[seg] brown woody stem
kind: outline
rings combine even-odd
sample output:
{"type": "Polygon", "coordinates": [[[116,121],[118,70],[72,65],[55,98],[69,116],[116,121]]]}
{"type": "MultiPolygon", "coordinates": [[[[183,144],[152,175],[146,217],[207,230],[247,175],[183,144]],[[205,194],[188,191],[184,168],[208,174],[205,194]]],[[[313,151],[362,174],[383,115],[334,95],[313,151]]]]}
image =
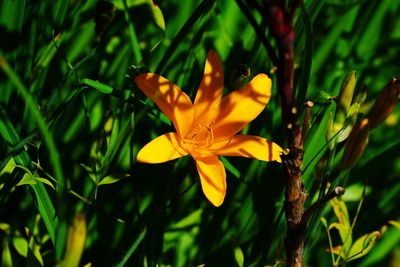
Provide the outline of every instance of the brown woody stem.
{"type": "Polygon", "coordinates": [[[267,14],[266,18],[270,31],[275,38],[278,46],[278,69],[277,73],[278,87],[281,99],[281,105],[283,124],[286,134],[289,153],[286,155],[282,155],[286,186],[285,193],[285,210],[287,226],[286,247],[287,266],[291,267],[295,266],[300,267],[304,266],[304,260],[303,255],[307,224],[303,219],[304,211],[304,204],[306,196],[302,179],[303,151],[303,144],[302,131],[299,125],[299,110],[296,104],[294,85],[294,31],[292,25],[292,20],[295,6],[289,12],[281,1],[275,1],[265,0],[264,2],[267,14]]]}

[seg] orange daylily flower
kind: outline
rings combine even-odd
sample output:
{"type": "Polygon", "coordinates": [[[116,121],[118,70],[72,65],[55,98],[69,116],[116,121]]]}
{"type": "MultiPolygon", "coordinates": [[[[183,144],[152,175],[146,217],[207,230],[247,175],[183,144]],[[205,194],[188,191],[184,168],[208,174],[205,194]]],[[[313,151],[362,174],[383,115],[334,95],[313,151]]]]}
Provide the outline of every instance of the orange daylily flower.
{"type": "Polygon", "coordinates": [[[179,87],[165,78],[156,74],[148,73],[139,75],[135,78],[135,82],[145,95],[151,98],[173,123],[177,132],[171,132],[161,135],[144,146],[137,155],[137,161],[147,163],[161,163],[190,154],[195,161],[200,178],[202,189],[208,200],[215,206],[220,206],[223,202],[226,192],[226,175],[224,166],[217,156],[238,156],[252,158],[265,161],[274,161],[281,162],[280,154],[283,150],[280,146],[259,136],[237,134],[264,109],[271,96],[271,81],[266,74],[259,74],[251,80],[249,84],[240,89],[233,92],[222,98],[223,88],[223,75],[221,62],[216,52],[210,51],[207,56],[204,73],[193,104],[187,94],[182,91],[179,87]]]}

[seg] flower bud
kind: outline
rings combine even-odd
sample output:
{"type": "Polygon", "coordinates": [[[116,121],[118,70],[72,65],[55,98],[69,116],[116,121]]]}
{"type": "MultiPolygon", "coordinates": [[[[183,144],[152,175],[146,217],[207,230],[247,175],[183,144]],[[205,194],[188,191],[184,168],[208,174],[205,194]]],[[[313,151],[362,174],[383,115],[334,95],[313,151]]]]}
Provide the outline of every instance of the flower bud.
{"type": "Polygon", "coordinates": [[[334,124],[342,126],[345,121],[352,102],[354,92],[357,80],[356,72],[354,71],[353,71],[348,74],[347,74],[342,83],[338,98],[338,105],[335,117],[335,122],[334,124]]]}
{"type": "Polygon", "coordinates": [[[78,266],[84,249],[85,242],[87,234],[87,229],[85,217],[84,213],[78,213],[75,217],[70,226],[68,232],[68,237],[66,250],[64,259],[61,266],[78,266]]]}
{"type": "Polygon", "coordinates": [[[326,135],[326,139],[328,143],[328,147],[332,150],[336,145],[336,144],[345,140],[348,136],[354,124],[355,117],[353,118],[354,114],[350,114],[350,111],[353,112],[352,105],[353,96],[357,80],[356,73],[357,72],[353,71],[346,75],[346,76],[343,80],[339,94],[337,98],[337,106],[335,114],[333,120],[331,115],[328,122],[328,126],[326,135]]]}
{"type": "Polygon", "coordinates": [[[342,169],[351,169],[355,165],[362,155],[368,142],[369,130],[369,120],[366,118],[360,121],[353,127],[347,140],[344,153],[342,159],[340,167],[342,169]]]}
{"type": "Polygon", "coordinates": [[[250,77],[251,71],[249,67],[245,64],[238,64],[233,70],[229,79],[230,85],[233,89],[238,89],[242,87],[248,82],[248,78],[250,77]]]}
{"type": "Polygon", "coordinates": [[[371,129],[376,127],[384,121],[388,117],[395,107],[400,96],[400,78],[393,78],[382,90],[378,96],[373,106],[367,116],[370,121],[370,127],[371,129]]]}
{"type": "Polygon", "coordinates": [[[328,148],[331,150],[336,146],[337,142],[337,136],[335,136],[337,132],[337,129],[334,128],[333,114],[332,110],[329,114],[329,116],[326,133],[325,137],[328,144],[328,148]]]}

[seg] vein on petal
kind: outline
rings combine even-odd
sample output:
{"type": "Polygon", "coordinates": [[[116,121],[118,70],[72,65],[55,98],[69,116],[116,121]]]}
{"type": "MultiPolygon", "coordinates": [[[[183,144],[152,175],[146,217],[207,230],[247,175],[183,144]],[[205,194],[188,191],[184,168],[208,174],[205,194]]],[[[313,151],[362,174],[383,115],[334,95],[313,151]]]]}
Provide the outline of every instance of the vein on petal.
{"type": "Polygon", "coordinates": [[[259,74],[251,80],[250,83],[242,88],[231,93],[222,99],[219,109],[219,113],[215,119],[215,123],[214,136],[216,140],[223,140],[231,137],[244,128],[249,122],[253,120],[262,112],[269,100],[271,95],[271,79],[265,74],[259,74]]]}
{"type": "Polygon", "coordinates": [[[147,73],[136,76],[135,81],[137,86],[143,91],[145,95],[152,99],[157,105],[173,123],[177,133],[181,136],[185,136],[189,130],[193,120],[193,108],[192,103],[188,95],[182,91],[179,87],[165,78],[159,75],[151,73],[147,73]]]}
{"type": "Polygon", "coordinates": [[[203,77],[198,89],[194,103],[195,117],[200,118],[204,116],[204,113],[208,112],[209,109],[213,107],[218,106],[222,97],[223,87],[223,74],[222,65],[218,55],[214,50],[210,50],[207,55],[207,59],[205,64],[203,77]]]}

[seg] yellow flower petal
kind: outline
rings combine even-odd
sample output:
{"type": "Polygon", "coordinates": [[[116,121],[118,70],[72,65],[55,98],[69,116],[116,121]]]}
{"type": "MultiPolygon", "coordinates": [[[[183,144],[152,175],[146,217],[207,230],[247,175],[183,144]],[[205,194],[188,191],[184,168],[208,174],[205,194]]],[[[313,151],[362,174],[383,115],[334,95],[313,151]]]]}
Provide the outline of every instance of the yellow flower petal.
{"type": "Polygon", "coordinates": [[[204,112],[209,110],[212,106],[218,106],[220,102],[222,97],[223,87],[223,74],[221,62],[218,55],[215,51],[211,50],[207,53],[207,58],[205,66],[204,73],[203,77],[198,89],[194,103],[195,118],[200,118],[204,112]]]}
{"type": "Polygon", "coordinates": [[[210,151],[215,151],[215,154],[223,156],[237,156],[250,158],[254,158],[259,160],[268,161],[274,161],[281,162],[281,158],[280,155],[283,151],[281,147],[275,143],[267,140],[267,139],[258,136],[246,135],[236,135],[231,138],[228,143],[224,142],[215,143],[210,151]]]}
{"type": "Polygon", "coordinates": [[[226,191],[226,175],[224,166],[219,160],[217,156],[208,156],[210,157],[199,158],[195,158],[196,162],[197,169],[200,176],[201,185],[204,193],[207,198],[214,206],[219,207],[223,202],[225,197],[226,191]]]}
{"type": "Polygon", "coordinates": [[[271,79],[265,74],[259,74],[251,80],[250,83],[242,88],[231,93],[222,99],[217,117],[215,119],[214,140],[220,140],[228,138],[234,135],[241,130],[251,121],[259,115],[265,107],[269,100],[271,95],[271,79]]]}
{"type": "Polygon", "coordinates": [[[177,133],[170,132],[162,135],[154,139],[150,142],[145,145],[138,153],[137,157],[137,161],[145,163],[162,163],[168,161],[187,155],[188,153],[181,148],[179,144],[179,138],[177,133]]]}
{"type": "Polygon", "coordinates": [[[193,120],[193,110],[192,103],[188,95],[181,90],[178,86],[161,76],[149,73],[139,75],[135,78],[135,82],[139,88],[143,91],[146,96],[150,97],[165,114],[172,121],[177,132],[181,136],[185,136],[189,130],[193,120]]]}

